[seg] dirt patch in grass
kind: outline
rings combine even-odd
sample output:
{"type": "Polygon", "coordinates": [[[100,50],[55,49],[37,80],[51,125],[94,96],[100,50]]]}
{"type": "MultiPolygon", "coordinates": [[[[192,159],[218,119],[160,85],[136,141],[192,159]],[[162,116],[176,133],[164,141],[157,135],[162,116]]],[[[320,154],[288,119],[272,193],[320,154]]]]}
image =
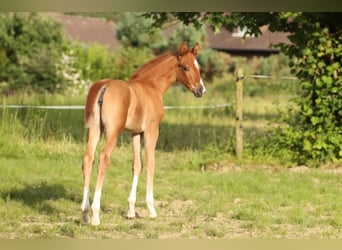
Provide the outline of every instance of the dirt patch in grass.
{"type": "Polygon", "coordinates": [[[245,170],[262,170],[270,173],[275,172],[287,171],[293,173],[306,173],[312,171],[320,171],[325,173],[342,174],[342,163],[339,163],[323,165],[318,168],[312,168],[303,165],[299,166],[285,166],[273,165],[251,164],[248,163],[244,164],[236,164],[235,162],[225,161],[219,161],[221,162],[210,163],[201,165],[201,172],[217,172],[222,173],[237,172],[241,172],[245,170]]]}

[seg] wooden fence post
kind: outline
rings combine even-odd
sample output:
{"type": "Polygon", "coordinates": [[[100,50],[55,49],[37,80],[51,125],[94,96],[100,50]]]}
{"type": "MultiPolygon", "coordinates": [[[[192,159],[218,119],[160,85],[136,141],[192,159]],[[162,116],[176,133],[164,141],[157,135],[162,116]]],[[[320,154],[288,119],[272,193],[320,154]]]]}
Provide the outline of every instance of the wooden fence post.
{"type": "Polygon", "coordinates": [[[243,123],[242,125],[243,119],[243,77],[244,79],[243,73],[243,69],[239,68],[236,71],[236,154],[238,159],[242,159],[243,149],[243,123]]]}

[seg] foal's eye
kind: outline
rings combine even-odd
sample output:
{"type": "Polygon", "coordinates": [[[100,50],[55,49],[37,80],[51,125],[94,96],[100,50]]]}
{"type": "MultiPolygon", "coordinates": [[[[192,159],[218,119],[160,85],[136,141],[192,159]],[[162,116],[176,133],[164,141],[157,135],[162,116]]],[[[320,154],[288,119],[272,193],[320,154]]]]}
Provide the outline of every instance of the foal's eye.
{"type": "Polygon", "coordinates": [[[189,71],[189,67],[187,66],[183,66],[183,70],[185,71],[189,71]]]}

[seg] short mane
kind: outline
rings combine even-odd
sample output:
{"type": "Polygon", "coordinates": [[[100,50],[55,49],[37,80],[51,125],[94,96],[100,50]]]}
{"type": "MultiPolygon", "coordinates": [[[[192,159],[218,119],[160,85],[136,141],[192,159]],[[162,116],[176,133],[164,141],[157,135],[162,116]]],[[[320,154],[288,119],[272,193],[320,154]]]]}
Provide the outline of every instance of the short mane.
{"type": "Polygon", "coordinates": [[[174,55],[170,53],[166,53],[157,57],[146,63],[142,66],[131,76],[130,81],[141,78],[142,76],[152,69],[155,70],[154,67],[154,65],[160,64],[161,62],[166,60],[169,58],[173,57],[174,55]]]}

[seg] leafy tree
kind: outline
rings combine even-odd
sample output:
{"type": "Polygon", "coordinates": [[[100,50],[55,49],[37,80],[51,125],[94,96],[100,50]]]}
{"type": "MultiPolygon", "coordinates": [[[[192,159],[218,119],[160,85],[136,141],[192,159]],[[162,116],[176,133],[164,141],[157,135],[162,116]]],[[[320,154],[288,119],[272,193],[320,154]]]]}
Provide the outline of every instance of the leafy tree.
{"type": "Polygon", "coordinates": [[[56,91],[62,80],[61,76],[58,72],[56,63],[58,62],[64,48],[64,40],[62,30],[60,25],[48,18],[42,17],[35,13],[0,13],[0,82],[6,82],[11,89],[25,88],[29,87],[38,90],[56,91]]]}
{"type": "Polygon", "coordinates": [[[165,23],[171,20],[179,20],[186,24],[193,24],[196,28],[208,23],[216,33],[223,27],[231,31],[235,28],[246,28],[246,35],[252,35],[257,36],[261,34],[260,27],[267,25],[270,31],[288,32],[291,44],[278,44],[282,51],[289,56],[292,71],[300,79],[301,91],[295,102],[297,109],[290,110],[284,120],[288,126],[279,130],[281,143],[293,151],[294,159],[299,163],[315,165],[328,161],[341,161],[342,155],[342,87],[341,65],[342,59],[342,13],[316,13],[288,12],[246,13],[236,12],[228,14],[224,13],[197,12],[185,13],[174,12],[170,13],[158,12],[144,14],[147,18],[152,18],[154,27],[161,27],[165,23]]]}
{"type": "Polygon", "coordinates": [[[86,48],[80,43],[75,42],[70,44],[68,49],[63,53],[61,62],[59,64],[59,68],[64,78],[64,82],[66,83],[66,90],[72,95],[76,95],[85,94],[88,90],[91,83],[104,78],[110,78],[128,80],[133,73],[144,63],[153,57],[153,54],[141,48],[129,47],[121,47],[114,51],[109,51],[107,46],[100,45],[95,43],[89,44],[86,48]]]}
{"type": "Polygon", "coordinates": [[[201,74],[206,80],[210,82],[215,77],[221,77],[224,72],[228,72],[230,59],[229,55],[225,53],[216,51],[208,48],[208,36],[205,27],[203,26],[199,28],[194,27],[192,24],[186,25],[179,22],[175,29],[170,35],[166,41],[164,48],[159,48],[159,52],[172,51],[178,51],[180,44],[184,41],[188,42],[189,46],[193,46],[196,42],[200,44],[201,52],[198,57],[198,61],[201,66],[201,74]]]}
{"type": "Polygon", "coordinates": [[[159,47],[164,40],[162,35],[160,31],[150,31],[150,27],[153,21],[149,19],[142,18],[140,13],[134,12],[127,12],[122,15],[120,19],[117,19],[116,27],[116,31],[117,37],[120,41],[122,45],[127,46],[142,48],[154,48],[159,47]]]}
{"type": "Polygon", "coordinates": [[[189,46],[193,46],[197,41],[202,49],[206,49],[208,46],[208,37],[204,26],[199,28],[197,28],[190,24],[191,25],[185,25],[181,23],[179,23],[175,29],[168,38],[167,41],[167,45],[166,43],[167,50],[173,50],[178,51],[179,46],[183,41],[187,41],[189,45],[189,46]]]}
{"type": "Polygon", "coordinates": [[[198,56],[198,61],[201,66],[201,72],[202,78],[203,76],[207,83],[207,81],[211,81],[216,77],[221,77],[225,74],[223,73],[228,73],[231,66],[231,59],[229,55],[227,53],[216,51],[212,49],[206,49],[201,51],[201,52],[198,56]]]}

